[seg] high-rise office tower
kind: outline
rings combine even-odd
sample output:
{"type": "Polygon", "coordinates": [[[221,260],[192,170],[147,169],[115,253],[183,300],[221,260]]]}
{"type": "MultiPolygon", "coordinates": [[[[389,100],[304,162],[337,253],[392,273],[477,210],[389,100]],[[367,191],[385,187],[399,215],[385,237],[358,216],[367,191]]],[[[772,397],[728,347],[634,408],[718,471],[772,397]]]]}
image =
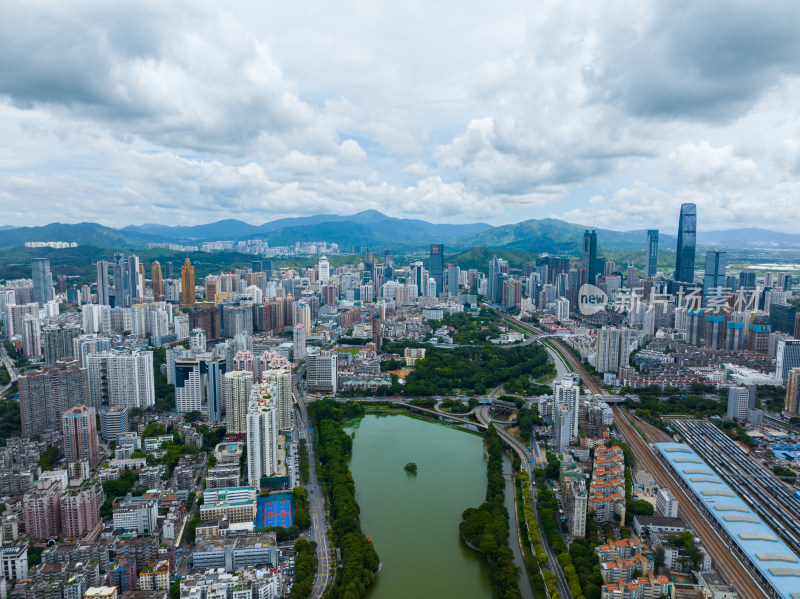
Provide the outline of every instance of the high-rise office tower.
{"type": "Polygon", "coordinates": [[[721,251],[710,251],[706,253],[703,293],[705,299],[712,293],[713,289],[725,287],[726,282],[727,252],[721,251]]]}
{"type": "Polygon", "coordinates": [[[785,410],[789,416],[800,416],[800,368],[795,368],[789,371],[787,378],[785,405],[785,410]]]}
{"type": "Polygon", "coordinates": [[[254,380],[253,373],[247,369],[225,373],[224,377],[225,387],[226,415],[227,431],[231,434],[245,434],[247,430],[247,412],[254,380]]]}
{"type": "Polygon", "coordinates": [[[436,283],[436,293],[435,295],[437,298],[444,288],[444,244],[430,244],[430,254],[429,275],[436,283]]]}
{"type": "Polygon", "coordinates": [[[154,299],[157,301],[161,300],[163,293],[163,282],[161,266],[158,261],[154,261],[151,265],[151,283],[154,299]]]}
{"type": "Polygon", "coordinates": [[[174,277],[174,265],[172,261],[169,261],[165,262],[165,278],[168,279],[173,279],[174,277]]]}
{"type": "Polygon", "coordinates": [[[117,253],[114,257],[114,267],[113,265],[114,279],[115,307],[128,307],[132,304],[129,286],[128,268],[128,264],[123,253],[117,253]]]}
{"type": "Polygon", "coordinates": [[[757,273],[754,271],[744,270],[739,272],[739,287],[742,288],[751,288],[751,289],[756,287],[756,277],[757,273]]]}
{"type": "Polygon", "coordinates": [[[778,342],[776,357],[776,378],[782,381],[783,386],[787,384],[789,372],[793,369],[800,368],[800,340],[796,339],[783,339],[778,342]]]}
{"type": "Polygon", "coordinates": [[[96,264],[97,270],[97,304],[102,305],[110,305],[109,280],[109,268],[110,264],[108,261],[100,260],[96,264]]]}
{"type": "Polygon", "coordinates": [[[394,266],[392,254],[391,249],[387,248],[384,253],[384,257],[385,279],[388,281],[393,279],[394,270],[394,266]]]}
{"type": "Polygon", "coordinates": [[[587,282],[592,285],[596,284],[597,274],[597,235],[595,230],[590,231],[586,230],[584,234],[583,245],[582,266],[587,272],[587,282]]]}
{"type": "Polygon", "coordinates": [[[53,280],[49,260],[44,258],[33,258],[31,261],[31,269],[33,284],[33,300],[41,306],[54,299],[53,280]]]}
{"type": "Polygon", "coordinates": [[[115,441],[117,437],[120,433],[128,432],[130,428],[130,424],[127,406],[115,405],[117,406],[106,406],[100,409],[101,435],[105,442],[115,441]]]}
{"type": "Polygon", "coordinates": [[[182,290],[182,304],[189,306],[194,305],[196,301],[195,286],[195,273],[194,268],[191,264],[187,254],[184,265],[181,269],[181,278],[182,282],[181,286],[182,290]]]}
{"type": "Polygon", "coordinates": [[[754,407],[755,394],[755,388],[735,387],[730,387],[729,391],[727,413],[730,419],[737,419],[741,421],[745,421],[749,420],[750,409],[754,407]]]}
{"type": "Polygon", "coordinates": [[[694,281],[694,277],[696,242],[696,230],[697,218],[696,205],[693,203],[684,203],[681,207],[679,222],[676,257],[676,267],[674,277],[676,281],[691,283],[694,281]]]}
{"type": "Polygon", "coordinates": [[[306,359],[306,330],[304,324],[296,324],[293,328],[293,360],[298,361],[306,359]]]}
{"type": "Polygon", "coordinates": [[[129,288],[131,304],[133,303],[133,299],[144,296],[144,289],[143,276],[140,262],[138,256],[132,255],[127,258],[127,271],[128,279],[127,288],[129,288]]]}
{"type": "Polygon", "coordinates": [[[330,264],[326,256],[323,255],[320,259],[318,268],[319,272],[319,283],[323,284],[327,283],[330,278],[330,264]]]}
{"type": "Polygon", "coordinates": [[[226,363],[224,359],[207,355],[188,358],[175,358],[175,389],[176,409],[178,413],[199,412],[207,413],[210,422],[219,422],[221,418],[222,400],[223,389],[221,380],[226,371],[226,363]]]}
{"type": "Polygon", "coordinates": [[[647,230],[647,254],[646,261],[645,278],[652,278],[656,275],[657,271],[658,248],[659,230],[647,230]]]}
{"type": "Polygon", "coordinates": [[[309,391],[316,392],[329,392],[336,393],[338,388],[337,371],[337,357],[335,353],[327,351],[315,356],[308,356],[307,365],[307,387],[309,391]]]}
{"type": "Polygon", "coordinates": [[[96,427],[96,413],[94,409],[85,405],[76,405],[63,413],[62,418],[63,447],[65,457],[68,463],[83,461],[88,461],[90,465],[95,465],[98,460],[98,437],[96,427]]]}
{"type": "Polygon", "coordinates": [[[460,268],[452,264],[448,264],[446,271],[446,288],[449,296],[454,297],[458,297],[460,273],[460,268]]]}

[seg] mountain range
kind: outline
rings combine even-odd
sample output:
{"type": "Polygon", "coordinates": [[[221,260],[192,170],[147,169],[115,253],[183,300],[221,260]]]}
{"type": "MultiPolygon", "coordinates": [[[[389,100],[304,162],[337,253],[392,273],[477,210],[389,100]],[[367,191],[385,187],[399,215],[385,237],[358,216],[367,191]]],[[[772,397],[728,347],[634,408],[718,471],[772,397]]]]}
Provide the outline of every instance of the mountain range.
{"type": "MultiPolygon", "coordinates": [[[[54,223],[38,227],[22,227],[0,226],[0,248],[19,247],[27,241],[72,241],[101,248],[131,249],[144,247],[148,243],[171,243],[194,244],[203,241],[220,240],[263,239],[273,246],[290,245],[302,241],[324,241],[338,244],[344,252],[355,246],[379,250],[390,247],[397,252],[425,247],[428,243],[445,243],[448,254],[476,247],[531,253],[580,253],[585,227],[555,219],[528,220],[523,222],[495,227],[485,223],[457,224],[436,224],[421,220],[389,217],[374,209],[351,215],[324,214],[305,217],[285,218],[254,225],[231,219],[195,226],[170,226],[158,224],[132,225],[117,229],[90,222],[71,224],[54,223]]],[[[744,243],[776,243],[788,246],[800,246],[800,235],[777,233],[761,229],[738,229],[698,233],[698,244],[740,247],[744,243]]],[[[599,253],[610,253],[644,249],[646,242],[646,230],[620,231],[597,229],[599,253]]],[[[670,235],[660,235],[660,248],[675,248],[676,238],[670,235]]]]}

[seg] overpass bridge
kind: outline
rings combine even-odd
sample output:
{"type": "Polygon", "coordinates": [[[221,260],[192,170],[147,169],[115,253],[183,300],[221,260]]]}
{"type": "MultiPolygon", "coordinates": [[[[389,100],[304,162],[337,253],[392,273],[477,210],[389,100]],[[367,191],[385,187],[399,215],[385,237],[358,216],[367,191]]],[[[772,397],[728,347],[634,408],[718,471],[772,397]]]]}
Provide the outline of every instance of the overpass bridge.
{"type": "Polygon", "coordinates": [[[418,406],[403,402],[393,402],[394,405],[401,406],[408,410],[420,412],[427,415],[435,416],[437,419],[448,420],[461,424],[474,426],[485,431],[489,427],[480,421],[476,422],[465,419],[440,410],[426,408],[421,406],[418,406]]]}

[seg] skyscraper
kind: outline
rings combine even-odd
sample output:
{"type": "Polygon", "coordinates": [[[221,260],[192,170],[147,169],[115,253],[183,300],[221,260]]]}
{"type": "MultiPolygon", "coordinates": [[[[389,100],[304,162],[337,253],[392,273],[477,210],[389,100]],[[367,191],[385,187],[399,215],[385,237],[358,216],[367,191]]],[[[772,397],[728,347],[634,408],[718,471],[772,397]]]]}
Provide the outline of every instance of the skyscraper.
{"type": "Polygon", "coordinates": [[[302,360],[306,359],[306,331],[303,324],[296,324],[293,328],[293,360],[298,362],[302,360]]]}
{"type": "Polygon", "coordinates": [[[42,334],[42,341],[45,361],[48,366],[53,366],[61,359],[74,357],[74,347],[73,340],[81,336],[81,330],[78,326],[70,325],[58,325],[54,324],[44,327],[42,334]]]}
{"type": "Polygon", "coordinates": [[[580,404],[580,387],[573,383],[572,377],[566,376],[554,385],[554,406],[565,404],[568,408],[570,416],[570,430],[569,434],[570,438],[574,438],[578,437],[580,404]]]}
{"type": "Polygon", "coordinates": [[[110,264],[108,261],[100,260],[97,263],[97,304],[102,305],[110,305],[109,280],[109,268],[110,264]]]}
{"type": "Polygon", "coordinates": [[[96,427],[96,414],[94,409],[85,405],[76,405],[65,412],[62,416],[63,447],[65,457],[68,463],[87,460],[91,466],[97,463],[98,457],[98,437],[96,427]]]}
{"type": "Polygon", "coordinates": [[[33,284],[33,300],[41,306],[54,299],[53,280],[49,260],[44,258],[33,258],[31,261],[31,269],[33,284]]]}
{"type": "Polygon", "coordinates": [[[163,282],[161,266],[158,261],[154,261],[151,265],[151,282],[154,299],[158,302],[163,295],[163,282]]]}
{"type": "Polygon", "coordinates": [[[127,289],[129,290],[130,298],[130,304],[133,304],[133,299],[144,296],[144,289],[143,274],[140,262],[138,256],[132,255],[127,258],[127,274],[128,278],[127,289]]]}
{"type": "Polygon", "coordinates": [[[132,304],[129,286],[128,271],[128,265],[123,253],[117,253],[114,257],[114,281],[115,303],[115,307],[128,307],[132,304]]]}
{"type": "Polygon", "coordinates": [[[323,284],[327,283],[330,278],[330,264],[326,256],[323,255],[320,259],[319,264],[319,283],[323,284]]]}
{"type": "Polygon", "coordinates": [[[726,281],[727,252],[721,251],[709,251],[706,255],[703,291],[704,299],[711,294],[713,289],[725,287],[726,281]]]}
{"type": "Polygon", "coordinates": [[[279,431],[290,431],[292,428],[292,411],[291,370],[283,368],[269,370],[263,373],[263,379],[271,385],[274,385],[274,397],[277,413],[279,431]]]}
{"type": "Polygon", "coordinates": [[[586,230],[584,234],[583,243],[582,267],[587,271],[587,282],[592,285],[596,284],[597,266],[597,235],[595,230],[590,231],[586,230]]]}
{"type": "Polygon", "coordinates": [[[645,278],[652,278],[656,275],[657,271],[658,248],[659,230],[647,230],[647,252],[646,261],[645,278]]]}
{"type": "Polygon", "coordinates": [[[88,373],[90,401],[86,404],[99,409],[102,405],[117,406],[125,406],[129,408],[149,408],[155,404],[153,369],[153,352],[135,351],[129,354],[107,352],[88,355],[86,359],[88,373]]]}
{"type": "Polygon", "coordinates": [[[436,283],[436,298],[444,290],[444,244],[430,244],[430,254],[429,275],[436,283]]]}
{"type": "Polygon", "coordinates": [[[800,416],[800,368],[794,368],[788,373],[786,390],[785,409],[789,416],[800,416]]]}
{"type": "Polygon", "coordinates": [[[61,417],[64,412],[75,405],[81,404],[88,405],[89,397],[87,379],[87,371],[75,360],[65,360],[58,363],[55,368],[48,368],[28,371],[19,377],[19,389],[22,432],[24,437],[56,430],[61,426],[61,417]]]}
{"type": "Polygon", "coordinates": [[[796,368],[800,368],[800,340],[794,339],[783,339],[778,342],[776,357],[776,378],[780,380],[784,386],[787,384],[789,372],[796,368]]]}
{"type": "Polygon", "coordinates": [[[268,391],[267,386],[262,384],[253,388],[246,418],[247,432],[247,450],[248,480],[250,485],[260,489],[261,477],[268,477],[277,471],[278,461],[277,441],[278,435],[278,418],[276,406],[268,391]]]}
{"type": "Polygon", "coordinates": [[[253,383],[253,372],[246,370],[226,372],[224,377],[225,385],[226,413],[227,431],[231,434],[245,434],[247,430],[247,414],[253,383]]]}
{"type": "Polygon", "coordinates": [[[194,269],[187,254],[185,261],[185,265],[181,268],[182,292],[182,304],[190,306],[196,303],[195,286],[195,274],[194,269]]]}
{"type": "Polygon", "coordinates": [[[676,259],[676,267],[674,277],[676,281],[691,283],[694,281],[695,255],[696,245],[696,228],[697,218],[696,205],[692,203],[684,203],[681,207],[678,232],[676,259]]]}

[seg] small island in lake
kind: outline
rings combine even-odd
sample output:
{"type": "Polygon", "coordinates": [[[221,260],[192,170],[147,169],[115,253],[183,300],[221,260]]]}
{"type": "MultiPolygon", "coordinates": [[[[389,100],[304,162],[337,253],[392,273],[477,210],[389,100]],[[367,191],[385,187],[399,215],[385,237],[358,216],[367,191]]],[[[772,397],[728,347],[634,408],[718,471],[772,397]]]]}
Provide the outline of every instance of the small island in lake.
{"type": "Polygon", "coordinates": [[[410,462],[405,465],[404,470],[408,473],[412,474],[416,474],[417,472],[417,467],[416,463],[412,462],[410,462]]]}

